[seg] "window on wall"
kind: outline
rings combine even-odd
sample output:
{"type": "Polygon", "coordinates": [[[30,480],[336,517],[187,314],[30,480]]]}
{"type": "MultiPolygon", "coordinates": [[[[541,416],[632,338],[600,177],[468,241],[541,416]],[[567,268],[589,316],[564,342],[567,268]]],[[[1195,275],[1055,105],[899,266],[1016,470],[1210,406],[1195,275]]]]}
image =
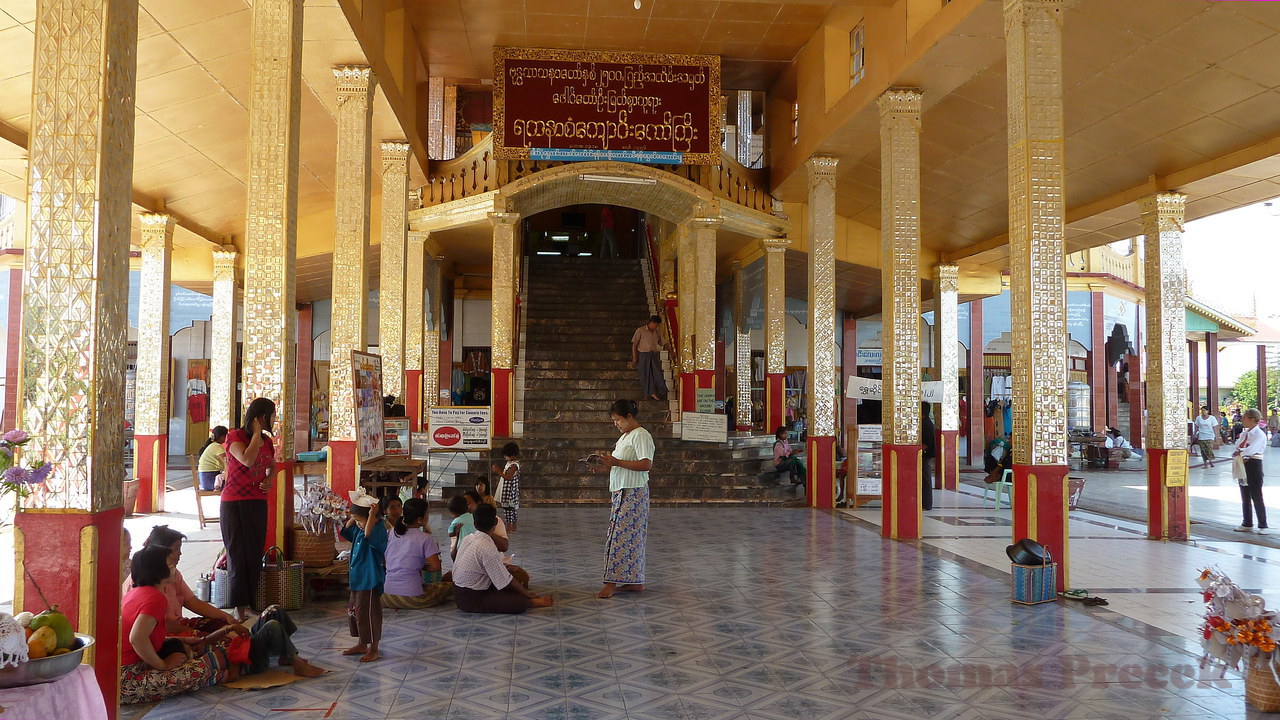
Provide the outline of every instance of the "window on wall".
{"type": "Polygon", "coordinates": [[[865,74],[865,22],[860,22],[850,33],[850,86],[855,85],[862,80],[865,74]]]}
{"type": "Polygon", "coordinates": [[[799,104],[798,101],[793,103],[791,123],[791,141],[793,145],[798,144],[798,133],[799,104]]]}

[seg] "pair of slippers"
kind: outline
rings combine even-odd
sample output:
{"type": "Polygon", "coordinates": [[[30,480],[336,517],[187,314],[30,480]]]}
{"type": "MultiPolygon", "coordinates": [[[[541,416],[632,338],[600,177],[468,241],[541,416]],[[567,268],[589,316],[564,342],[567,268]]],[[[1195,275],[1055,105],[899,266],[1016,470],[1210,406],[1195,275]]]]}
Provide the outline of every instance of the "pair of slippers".
{"type": "Polygon", "coordinates": [[[1109,604],[1104,598],[1091,596],[1087,590],[1079,589],[1077,590],[1069,590],[1058,594],[1065,599],[1079,601],[1088,606],[1105,606],[1109,604]]]}

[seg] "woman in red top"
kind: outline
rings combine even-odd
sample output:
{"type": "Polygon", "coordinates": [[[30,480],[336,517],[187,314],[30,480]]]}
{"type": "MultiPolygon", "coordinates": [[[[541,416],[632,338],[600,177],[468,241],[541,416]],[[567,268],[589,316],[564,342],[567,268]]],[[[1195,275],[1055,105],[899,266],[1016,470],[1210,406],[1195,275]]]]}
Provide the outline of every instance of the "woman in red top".
{"type": "Polygon", "coordinates": [[[267,495],[274,472],[274,449],[270,434],[276,410],[274,403],[266,398],[257,398],[251,402],[245,413],[242,426],[229,432],[224,443],[226,450],[225,484],[221,494],[220,527],[226,550],[230,605],[236,607],[239,619],[244,620],[248,615],[257,591],[267,531],[268,510],[267,495]]]}
{"type": "Polygon", "coordinates": [[[176,639],[166,639],[164,619],[167,613],[168,601],[161,589],[169,582],[168,547],[148,546],[132,556],[131,573],[134,586],[123,598],[122,610],[121,699],[122,704],[152,702],[200,688],[218,684],[235,674],[222,647],[214,644],[232,628],[225,628],[205,638],[209,644],[193,648],[176,639]]]}

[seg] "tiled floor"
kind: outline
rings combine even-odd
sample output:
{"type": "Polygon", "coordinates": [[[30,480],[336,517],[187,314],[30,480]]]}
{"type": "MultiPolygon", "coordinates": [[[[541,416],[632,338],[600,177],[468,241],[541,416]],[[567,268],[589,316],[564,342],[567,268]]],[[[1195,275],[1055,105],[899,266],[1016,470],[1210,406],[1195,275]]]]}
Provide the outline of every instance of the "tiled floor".
{"type": "MultiPolygon", "coordinates": [[[[599,582],[606,509],[528,508],[513,543],[537,590],[556,594],[557,606],[515,617],[465,615],[451,607],[388,613],[381,662],[362,666],[335,650],[347,642],[342,603],[312,606],[298,613],[302,628],[296,638],[304,655],[335,671],[320,679],[255,693],[213,688],[162,703],[145,714],[148,719],[195,720],[362,718],[561,718],[726,719],[1050,718],[1249,717],[1238,680],[1215,683],[1216,674],[1201,676],[1186,633],[1171,633],[1118,616],[1057,603],[1032,607],[1010,605],[1004,572],[964,558],[938,545],[883,541],[865,518],[800,509],[703,508],[655,509],[651,516],[648,591],[600,602],[592,596],[599,582]]],[[[1177,559],[1179,577],[1194,570],[1194,561],[1177,559]]],[[[933,519],[931,529],[960,527],[933,519]]]]}

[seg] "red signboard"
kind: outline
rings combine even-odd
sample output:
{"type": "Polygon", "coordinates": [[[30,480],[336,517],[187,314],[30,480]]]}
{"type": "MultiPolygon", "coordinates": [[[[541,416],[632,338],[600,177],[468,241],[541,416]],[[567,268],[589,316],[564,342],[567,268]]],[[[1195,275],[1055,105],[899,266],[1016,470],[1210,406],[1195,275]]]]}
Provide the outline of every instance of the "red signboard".
{"type": "Polygon", "coordinates": [[[494,137],[497,157],[551,160],[615,160],[669,164],[711,164],[718,161],[722,124],[720,105],[720,68],[718,56],[632,53],[510,48],[494,48],[494,137]]]}

